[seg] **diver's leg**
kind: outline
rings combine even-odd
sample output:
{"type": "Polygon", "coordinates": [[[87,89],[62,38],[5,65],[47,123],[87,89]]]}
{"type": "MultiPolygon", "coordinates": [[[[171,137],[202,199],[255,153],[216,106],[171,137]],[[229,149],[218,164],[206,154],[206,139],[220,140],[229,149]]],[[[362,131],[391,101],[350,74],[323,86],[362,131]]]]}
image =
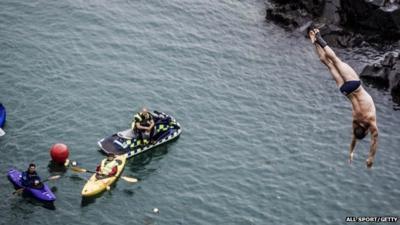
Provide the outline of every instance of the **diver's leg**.
{"type": "Polygon", "coordinates": [[[329,62],[330,60],[326,57],[326,53],[325,52],[319,43],[316,38],[316,31],[313,30],[309,32],[309,37],[311,41],[315,46],[316,48],[316,52],[321,62],[328,67],[329,62]]]}
{"type": "Polygon", "coordinates": [[[326,57],[331,60],[334,65],[337,69],[340,74],[348,80],[359,80],[359,78],[356,72],[346,63],[340,60],[340,58],[336,56],[336,55],[332,49],[328,46],[325,46],[325,48],[323,48],[326,54],[326,57]]]}
{"type": "Polygon", "coordinates": [[[319,46],[325,53],[325,57],[331,61],[336,68],[337,72],[342,76],[342,79],[347,81],[350,80],[359,80],[359,78],[356,72],[346,63],[344,63],[326,43],[322,38],[320,33],[318,29],[315,29],[314,34],[315,32],[315,41],[319,46]]]}
{"type": "Polygon", "coordinates": [[[342,86],[344,82],[343,78],[342,77],[335,66],[334,65],[332,61],[326,57],[326,54],[322,47],[317,44],[315,44],[317,53],[319,57],[319,58],[324,65],[326,65],[336,83],[338,87],[342,86]]]}
{"type": "Polygon", "coordinates": [[[339,73],[337,69],[331,61],[327,66],[331,74],[337,85],[337,87],[341,87],[344,83],[344,80],[340,73],[339,73]]]}

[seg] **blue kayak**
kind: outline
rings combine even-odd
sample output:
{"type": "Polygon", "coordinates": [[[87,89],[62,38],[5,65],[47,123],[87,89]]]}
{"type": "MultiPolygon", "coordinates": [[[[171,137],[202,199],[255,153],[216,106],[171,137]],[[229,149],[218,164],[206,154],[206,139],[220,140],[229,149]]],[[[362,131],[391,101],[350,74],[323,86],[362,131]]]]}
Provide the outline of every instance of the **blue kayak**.
{"type": "Polygon", "coordinates": [[[6,121],[6,110],[4,106],[2,106],[4,105],[0,103],[0,128],[3,128],[6,121]]]}
{"type": "MultiPolygon", "coordinates": [[[[47,185],[43,183],[40,188],[34,188],[26,187],[23,192],[23,194],[30,196],[40,201],[45,202],[53,202],[57,199],[56,198],[55,196],[47,185]]],[[[16,190],[21,188],[23,187],[20,181],[22,174],[19,170],[12,169],[8,171],[8,175],[7,176],[10,181],[14,186],[16,190]]]]}

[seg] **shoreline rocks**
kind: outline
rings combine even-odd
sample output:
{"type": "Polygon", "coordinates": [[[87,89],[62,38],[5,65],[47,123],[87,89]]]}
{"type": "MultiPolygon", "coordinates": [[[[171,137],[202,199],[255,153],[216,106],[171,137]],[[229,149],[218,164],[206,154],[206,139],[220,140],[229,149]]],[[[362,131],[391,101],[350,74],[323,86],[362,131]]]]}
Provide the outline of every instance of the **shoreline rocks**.
{"type": "Polygon", "coordinates": [[[391,45],[395,46],[400,45],[400,0],[301,0],[297,1],[281,0],[271,0],[266,9],[266,19],[274,22],[290,30],[296,30],[304,31],[311,23],[315,23],[319,27],[323,36],[328,39],[332,46],[345,48],[350,47],[369,46],[381,48],[386,48],[391,45]]]}
{"type": "Polygon", "coordinates": [[[372,83],[378,88],[384,89],[389,91],[392,96],[393,102],[400,104],[400,54],[397,55],[397,57],[392,53],[388,53],[381,62],[372,64],[373,65],[367,65],[360,74],[360,78],[361,78],[368,83],[372,83]]]}

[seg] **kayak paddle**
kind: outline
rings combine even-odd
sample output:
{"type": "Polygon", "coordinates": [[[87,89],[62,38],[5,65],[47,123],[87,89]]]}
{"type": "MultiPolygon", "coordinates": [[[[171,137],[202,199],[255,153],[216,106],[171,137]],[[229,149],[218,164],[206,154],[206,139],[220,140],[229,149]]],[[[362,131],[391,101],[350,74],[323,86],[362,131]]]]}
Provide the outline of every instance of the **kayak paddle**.
{"type": "MultiPolygon", "coordinates": [[[[53,180],[57,179],[61,177],[60,175],[57,175],[49,177],[48,178],[40,182],[43,183],[47,181],[52,180],[53,180]]],[[[23,188],[20,188],[16,190],[12,193],[13,195],[17,194],[22,193],[22,192],[25,188],[26,187],[21,187],[23,188]]]]}
{"type": "MultiPolygon", "coordinates": [[[[76,172],[84,172],[91,173],[93,174],[98,172],[94,171],[93,171],[78,167],[74,166],[76,167],[71,167],[72,170],[76,172]]],[[[119,176],[124,180],[128,182],[133,183],[134,183],[138,182],[138,179],[136,178],[125,176],[119,176]]]]}
{"type": "Polygon", "coordinates": [[[0,129],[0,137],[5,135],[6,134],[4,130],[1,128],[0,129]]]}

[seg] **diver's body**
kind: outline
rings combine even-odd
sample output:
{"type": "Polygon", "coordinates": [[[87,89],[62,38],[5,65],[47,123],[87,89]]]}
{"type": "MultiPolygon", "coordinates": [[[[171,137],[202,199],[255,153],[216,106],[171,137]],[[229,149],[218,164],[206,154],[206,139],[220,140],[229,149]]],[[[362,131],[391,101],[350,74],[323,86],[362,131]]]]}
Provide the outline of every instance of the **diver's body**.
{"type": "Polygon", "coordinates": [[[352,125],[353,131],[352,140],[350,146],[350,151],[349,160],[351,164],[353,158],[353,154],[357,139],[363,139],[370,131],[371,135],[370,149],[367,161],[366,160],[367,167],[372,167],[374,159],[377,150],[378,132],[376,117],[376,109],[372,98],[362,86],[359,78],[355,71],[347,64],[341,61],[321,37],[318,29],[310,29],[308,34],[313,44],[315,45],[317,53],[322,63],[326,65],[340,90],[350,101],[352,105],[352,114],[353,120],[352,125]]]}

